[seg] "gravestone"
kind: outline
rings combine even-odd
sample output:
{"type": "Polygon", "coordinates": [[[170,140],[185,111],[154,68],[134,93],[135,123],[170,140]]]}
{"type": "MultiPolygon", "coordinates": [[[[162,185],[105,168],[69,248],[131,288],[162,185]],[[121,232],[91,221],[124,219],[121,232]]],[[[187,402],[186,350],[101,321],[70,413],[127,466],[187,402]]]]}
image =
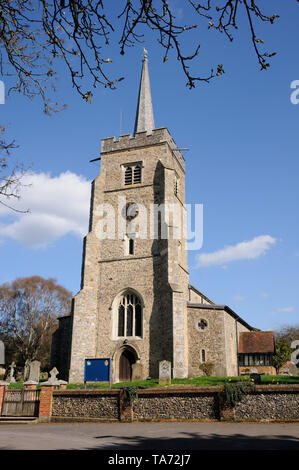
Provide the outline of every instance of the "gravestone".
{"type": "Polygon", "coordinates": [[[0,341],[0,365],[5,365],[5,346],[3,342],[4,341],[0,341]]]}
{"type": "Polygon", "coordinates": [[[29,363],[29,375],[28,380],[30,381],[39,382],[40,370],[40,362],[36,360],[29,363]]]}
{"type": "Polygon", "coordinates": [[[166,360],[164,360],[159,362],[159,385],[166,385],[171,384],[171,362],[166,360]]]}
{"type": "Polygon", "coordinates": [[[61,381],[58,380],[57,376],[59,373],[59,372],[55,366],[50,372],[50,377],[47,381],[42,383],[42,385],[51,385],[56,386],[60,385],[61,381]]]}
{"type": "Polygon", "coordinates": [[[25,382],[29,380],[30,366],[30,361],[27,359],[24,366],[24,380],[25,382]]]}
{"type": "Polygon", "coordinates": [[[137,362],[132,365],[132,381],[141,380],[143,379],[142,370],[142,366],[140,362],[137,362]]]}
{"type": "Polygon", "coordinates": [[[9,367],[9,374],[7,378],[7,380],[9,383],[13,383],[16,382],[16,378],[15,380],[14,375],[16,365],[13,361],[9,367]]]}
{"type": "Polygon", "coordinates": [[[225,377],[227,376],[227,372],[226,367],[220,364],[216,364],[214,370],[214,375],[217,377],[225,377]]]}

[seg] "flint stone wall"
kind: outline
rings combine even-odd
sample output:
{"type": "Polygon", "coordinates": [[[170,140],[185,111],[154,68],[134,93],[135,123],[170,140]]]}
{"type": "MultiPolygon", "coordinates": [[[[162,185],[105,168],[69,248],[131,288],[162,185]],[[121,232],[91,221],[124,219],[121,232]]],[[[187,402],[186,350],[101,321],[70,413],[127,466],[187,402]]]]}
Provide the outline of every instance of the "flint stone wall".
{"type": "Polygon", "coordinates": [[[53,401],[52,416],[54,417],[58,416],[68,418],[96,418],[106,420],[119,420],[119,392],[114,393],[112,392],[104,393],[101,391],[84,391],[80,392],[76,391],[67,391],[65,392],[54,392],[53,401]]]}
{"type": "Polygon", "coordinates": [[[256,393],[245,396],[235,407],[235,420],[256,420],[260,421],[279,420],[288,420],[299,419],[299,392],[295,393],[262,393],[258,394],[256,393]]]}
{"type": "MultiPolygon", "coordinates": [[[[133,421],[182,420],[222,420],[223,401],[222,396],[223,386],[212,386],[210,387],[186,388],[182,389],[178,388],[149,389],[139,390],[137,400],[133,401],[133,421]]],[[[243,397],[232,409],[231,419],[239,421],[252,421],[299,420],[299,385],[255,385],[253,391],[243,397]]],[[[70,418],[75,420],[96,418],[108,421],[120,420],[121,396],[121,389],[113,389],[111,390],[70,390],[53,392],[53,403],[52,416],[54,420],[70,418]]]]}
{"type": "Polygon", "coordinates": [[[217,396],[214,394],[187,394],[176,393],[169,395],[163,395],[159,394],[155,395],[139,395],[138,400],[133,403],[134,420],[146,421],[155,420],[193,420],[218,419],[219,415],[218,411],[217,396]]]}

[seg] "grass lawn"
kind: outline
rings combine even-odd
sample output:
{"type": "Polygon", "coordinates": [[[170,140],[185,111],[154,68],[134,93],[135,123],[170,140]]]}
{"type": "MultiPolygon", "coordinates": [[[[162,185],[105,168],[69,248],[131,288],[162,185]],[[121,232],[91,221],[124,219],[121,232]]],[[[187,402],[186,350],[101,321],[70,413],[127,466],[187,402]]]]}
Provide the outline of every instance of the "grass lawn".
{"type": "MultiPolygon", "coordinates": [[[[204,376],[190,379],[172,379],[171,384],[173,386],[177,385],[182,386],[184,385],[189,386],[204,386],[223,385],[228,382],[233,383],[243,381],[249,381],[249,376],[235,377],[224,377],[204,376]]],[[[261,377],[262,384],[299,384],[299,376],[283,376],[277,375],[275,376],[265,375],[261,377]]],[[[130,382],[125,382],[112,384],[111,388],[121,388],[127,386],[137,386],[142,388],[159,387],[159,382],[157,378],[149,380],[130,382]]],[[[98,383],[90,383],[86,384],[87,389],[98,388],[109,388],[109,384],[97,382],[98,383]]],[[[84,384],[68,384],[66,389],[73,389],[84,388],[84,384]]]]}
{"type": "MultiPolygon", "coordinates": [[[[223,385],[228,382],[233,383],[243,381],[249,381],[249,376],[235,377],[225,377],[201,376],[201,377],[186,379],[172,379],[171,386],[204,386],[223,385]]],[[[261,378],[262,384],[299,384],[299,375],[295,376],[287,376],[277,375],[273,376],[269,375],[263,375],[261,378]]],[[[135,386],[143,388],[158,387],[159,383],[158,379],[150,379],[152,380],[147,380],[131,382],[124,382],[112,384],[111,388],[115,389],[130,386],[135,386]]],[[[109,383],[96,382],[86,384],[86,388],[91,389],[102,389],[109,388],[109,383]]],[[[67,390],[76,389],[74,390],[84,389],[84,383],[75,383],[73,384],[67,384],[67,390]]],[[[8,388],[13,389],[23,388],[23,383],[11,383],[8,388]]],[[[39,389],[41,384],[37,384],[39,389]]]]}

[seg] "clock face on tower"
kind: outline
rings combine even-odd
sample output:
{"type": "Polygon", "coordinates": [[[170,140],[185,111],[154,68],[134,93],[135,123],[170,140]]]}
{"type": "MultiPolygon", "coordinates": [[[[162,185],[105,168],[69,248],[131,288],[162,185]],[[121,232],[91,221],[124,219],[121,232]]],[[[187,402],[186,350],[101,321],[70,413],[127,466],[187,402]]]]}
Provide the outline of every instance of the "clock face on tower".
{"type": "Polygon", "coordinates": [[[138,209],[138,205],[136,203],[132,202],[131,203],[127,203],[125,207],[125,215],[126,219],[130,220],[137,216],[139,211],[138,209]]]}

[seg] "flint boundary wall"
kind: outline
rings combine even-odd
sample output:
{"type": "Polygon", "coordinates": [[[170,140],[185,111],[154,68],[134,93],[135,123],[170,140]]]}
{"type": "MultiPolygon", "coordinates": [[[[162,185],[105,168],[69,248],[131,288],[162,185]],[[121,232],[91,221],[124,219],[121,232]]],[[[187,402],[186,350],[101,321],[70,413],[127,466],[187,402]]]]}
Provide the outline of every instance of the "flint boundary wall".
{"type": "Polygon", "coordinates": [[[120,421],[124,422],[141,421],[232,421],[299,421],[299,385],[255,385],[251,392],[244,396],[241,401],[233,407],[227,406],[223,398],[223,386],[188,388],[158,388],[139,390],[137,399],[130,403],[126,400],[123,389],[101,390],[53,390],[52,408],[50,412],[49,420],[54,421],[120,421]]]}

